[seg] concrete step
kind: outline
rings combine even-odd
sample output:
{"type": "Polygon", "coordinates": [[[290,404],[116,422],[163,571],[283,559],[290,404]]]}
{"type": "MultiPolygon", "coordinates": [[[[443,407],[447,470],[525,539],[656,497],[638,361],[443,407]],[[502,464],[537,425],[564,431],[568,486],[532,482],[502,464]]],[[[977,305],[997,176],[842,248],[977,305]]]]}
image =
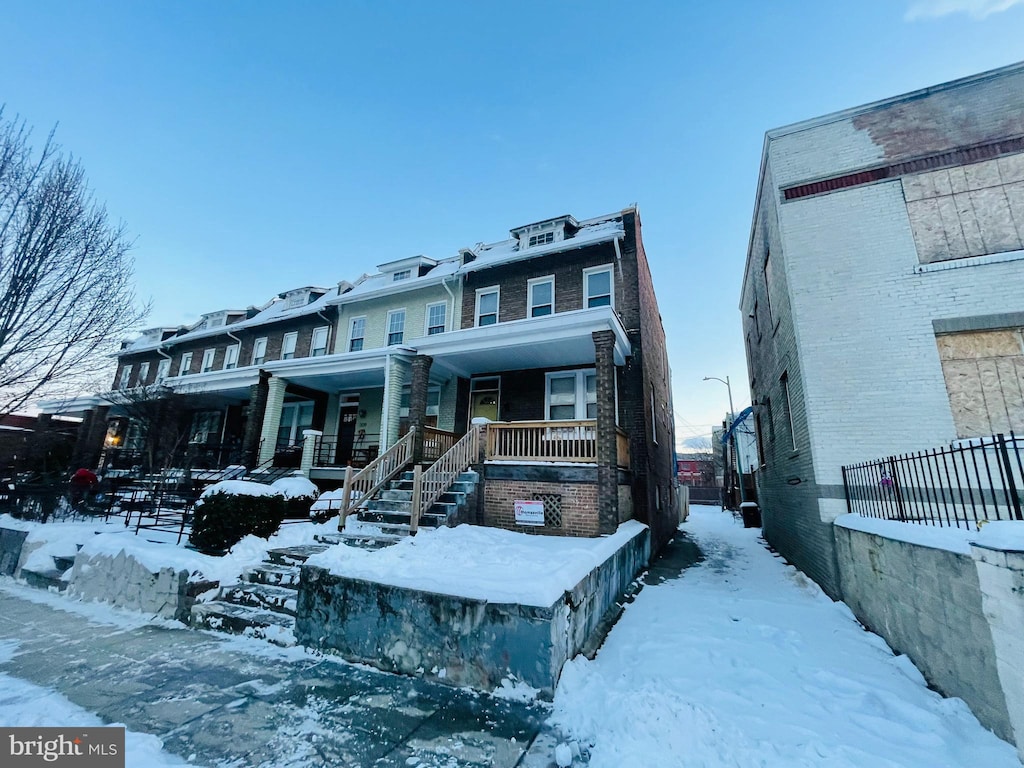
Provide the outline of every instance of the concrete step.
{"type": "Polygon", "coordinates": [[[272,643],[286,647],[295,645],[293,617],[280,613],[219,601],[195,604],[191,613],[191,625],[223,632],[246,635],[267,640],[272,643]]]}
{"type": "Polygon", "coordinates": [[[50,590],[54,590],[62,592],[67,589],[68,582],[61,580],[65,570],[49,569],[36,571],[22,568],[20,572],[20,578],[24,579],[29,586],[40,589],[50,590]]]}
{"type": "MultiPolygon", "coordinates": [[[[359,514],[359,521],[376,524],[409,525],[410,513],[386,510],[367,510],[359,514]]],[[[439,527],[445,524],[446,516],[437,514],[429,513],[422,516],[420,522],[420,527],[439,527]]]]}
{"type": "Polygon", "coordinates": [[[396,543],[402,540],[406,536],[391,534],[381,533],[372,535],[361,533],[347,533],[339,534],[339,544],[356,548],[370,550],[378,550],[396,543]]]}
{"type": "Polygon", "coordinates": [[[390,489],[382,490],[379,496],[380,500],[391,501],[399,501],[410,502],[412,498],[412,491],[410,486],[410,490],[390,489]]]}
{"type": "Polygon", "coordinates": [[[297,588],[300,576],[300,568],[296,566],[283,565],[270,563],[264,563],[250,569],[246,569],[245,576],[247,582],[297,588]]]}
{"type": "Polygon", "coordinates": [[[220,601],[244,606],[253,607],[294,616],[296,612],[297,590],[293,588],[263,584],[242,583],[222,588],[219,597],[220,601]]]}
{"type": "Polygon", "coordinates": [[[283,565],[295,565],[300,564],[306,560],[311,555],[320,553],[327,549],[327,545],[321,544],[309,544],[272,549],[268,551],[269,560],[273,563],[283,565]]]}
{"type": "Polygon", "coordinates": [[[391,511],[409,513],[412,504],[411,500],[401,501],[379,499],[375,499],[368,502],[365,507],[367,510],[380,511],[391,511]]]}

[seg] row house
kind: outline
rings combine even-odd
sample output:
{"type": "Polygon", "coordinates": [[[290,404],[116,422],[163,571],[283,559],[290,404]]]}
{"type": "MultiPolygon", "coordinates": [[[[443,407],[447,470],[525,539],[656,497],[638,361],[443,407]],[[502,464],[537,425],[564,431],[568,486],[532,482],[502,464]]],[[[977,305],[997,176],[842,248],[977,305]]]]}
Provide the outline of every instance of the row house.
{"type": "Polygon", "coordinates": [[[107,457],[128,440],[106,426],[112,417],[118,424],[117,394],[156,386],[194,400],[189,446],[207,445],[207,462],[243,462],[247,467],[298,464],[322,488],[339,487],[349,466],[358,468],[392,455],[409,434],[416,434],[414,458],[428,463],[487,421],[485,445],[477,462],[483,484],[482,523],[519,530],[514,500],[543,501],[544,523],[531,531],[589,536],[611,531],[622,520],[635,517],[652,525],[655,549],[670,538],[676,526],[670,375],[664,333],[640,233],[639,212],[631,208],[587,221],[565,215],[512,229],[507,240],[463,249],[442,261],[420,256],[379,264],[377,272],[329,289],[308,287],[289,291],[262,308],[211,313],[190,329],[152,329],[125,347],[120,354],[113,392],[44,410],[92,409],[79,442],[96,456],[105,441],[107,457]]]}

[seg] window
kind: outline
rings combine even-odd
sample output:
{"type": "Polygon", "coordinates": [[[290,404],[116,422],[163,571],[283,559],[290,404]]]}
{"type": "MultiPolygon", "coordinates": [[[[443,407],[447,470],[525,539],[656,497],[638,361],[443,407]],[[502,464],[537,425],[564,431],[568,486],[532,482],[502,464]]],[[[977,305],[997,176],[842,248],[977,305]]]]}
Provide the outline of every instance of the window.
{"type": "MultiPolygon", "coordinates": [[[[440,395],[440,385],[432,385],[428,387],[426,409],[426,416],[436,418],[439,413],[440,395]]],[[[400,401],[400,418],[408,418],[411,398],[411,386],[407,384],[403,386],[400,401]]]]}
{"type": "Polygon", "coordinates": [[[528,281],[528,304],[530,317],[537,317],[549,315],[554,312],[554,276],[548,276],[528,281]]]}
{"type": "Polygon", "coordinates": [[[312,401],[300,401],[285,404],[282,409],[277,438],[277,449],[298,445],[303,439],[302,431],[312,429],[314,405],[312,401]]]}
{"type": "Polygon", "coordinates": [[[237,367],[239,352],[239,345],[235,344],[227,347],[225,351],[225,356],[223,365],[223,369],[233,369],[237,367]]]}
{"type": "Polygon", "coordinates": [[[201,372],[204,373],[211,371],[213,368],[216,350],[212,348],[204,350],[201,367],[201,372]]]}
{"type": "Polygon", "coordinates": [[[444,333],[446,328],[446,303],[427,304],[426,334],[429,335],[444,333]]]}
{"type": "Polygon", "coordinates": [[[158,364],[156,379],[157,382],[163,381],[169,374],[171,360],[167,359],[162,359],[158,364]]]}
{"type": "Polygon", "coordinates": [[[770,251],[766,251],[765,259],[763,267],[763,273],[765,285],[765,289],[766,301],[770,325],[773,324],[773,314],[770,293],[771,295],[772,271],[770,257],[770,251]]]}
{"type": "Polygon", "coordinates": [[[192,435],[190,439],[190,443],[200,443],[204,444],[216,442],[220,435],[221,414],[217,411],[196,411],[193,417],[192,424],[192,435]]]}
{"type": "Polygon", "coordinates": [[[655,393],[653,385],[651,385],[650,390],[651,421],[652,431],[652,440],[654,444],[658,444],[657,425],[657,415],[655,393]]]}
{"type": "Polygon", "coordinates": [[[607,265],[583,270],[584,288],[584,302],[585,308],[604,306],[614,306],[612,275],[612,265],[607,265]]]}
{"type": "Polygon", "coordinates": [[[122,369],[119,384],[119,388],[124,389],[128,387],[134,367],[133,365],[125,365],[122,369]]]}
{"type": "Polygon", "coordinates": [[[483,326],[498,323],[499,299],[499,288],[495,286],[490,288],[478,289],[476,292],[476,326],[483,326]]]}
{"type": "Polygon", "coordinates": [[[329,328],[325,326],[315,328],[312,335],[310,353],[311,356],[322,356],[327,353],[329,328]]]}
{"type": "Polygon", "coordinates": [[[285,334],[283,338],[281,359],[284,360],[292,359],[295,357],[295,353],[297,340],[297,332],[290,332],[285,334]]]}
{"type": "Polygon", "coordinates": [[[393,273],[393,281],[395,282],[411,278],[411,270],[407,269],[393,273]]]}
{"type": "Polygon", "coordinates": [[[268,337],[261,337],[254,340],[251,365],[261,365],[265,362],[268,337]]]}
{"type": "Polygon", "coordinates": [[[149,376],[150,366],[150,362],[147,361],[140,364],[137,383],[140,387],[146,384],[149,376]]]}
{"type": "Polygon", "coordinates": [[[364,345],[366,317],[356,317],[351,320],[350,327],[348,351],[353,352],[362,350],[364,345]]]}
{"type": "Polygon", "coordinates": [[[400,344],[404,341],[405,309],[389,311],[387,317],[387,346],[400,344]]]}
{"type": "Polygon", "coordinates": [[[784,423],[789,428],[790,439],[793,450],[797,449],[790,396],[788,384],[788,372],[784,372],[780,379],[780,383],[782,392],[782,403],[784,423]]]}
{"type": "Polygon", "coordinates": [[[532,247],[552,243],[554,240],[554,232],[552,231],[529,236],[528,247],[532,247]]]}
{"type": "Polygon", "coordinates": [[[583,370],[546,373],[546,419],[555,421],[568,420],[595,419],[597,415],[596,390],[596,373],[592,368],[583,370]]]}
{"type": "Polygon", "coordinates": [[[188,375],[191,367],[193,354],[192,352],[183,353],[179,365],[178,376],[188,375]]]}

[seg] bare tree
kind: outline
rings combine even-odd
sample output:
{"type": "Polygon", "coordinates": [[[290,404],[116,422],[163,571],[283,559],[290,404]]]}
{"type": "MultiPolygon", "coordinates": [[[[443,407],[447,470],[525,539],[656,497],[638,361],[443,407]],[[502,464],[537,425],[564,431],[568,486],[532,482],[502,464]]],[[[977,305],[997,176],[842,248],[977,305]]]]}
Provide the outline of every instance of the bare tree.
{"type": "Polygon", "coordinates": [[[96,201],[88,187],[82,166],[71,157],[62,155],[51,132],[37,156],[29,142],[31,132],[22,120],[7,120],[0,107],[0,412],[13,412],[34,397],[67,395],[78,383],[95,380],[98,373],[109,366],[108,354],[116,351],[116,344],[147,312],[136,301],[132,285],[132,264],[124,226],[110,224],[104,206],[96,201]]]}

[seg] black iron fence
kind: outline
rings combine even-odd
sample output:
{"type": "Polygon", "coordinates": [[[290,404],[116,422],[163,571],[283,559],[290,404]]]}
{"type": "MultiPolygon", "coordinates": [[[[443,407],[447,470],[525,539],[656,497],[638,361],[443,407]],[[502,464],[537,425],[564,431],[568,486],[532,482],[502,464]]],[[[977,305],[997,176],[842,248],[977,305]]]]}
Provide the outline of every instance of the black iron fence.
{"type": "Polygon", "coordinates": [[[842,467],[848,511],[866,516],[941,526],[970,528],[983,520],[1024,520],[1024,502],[1021,495],[1024,490],[1024,439],[1011,433],[970,440],[948,447],[898,455],[842,467]]]}

